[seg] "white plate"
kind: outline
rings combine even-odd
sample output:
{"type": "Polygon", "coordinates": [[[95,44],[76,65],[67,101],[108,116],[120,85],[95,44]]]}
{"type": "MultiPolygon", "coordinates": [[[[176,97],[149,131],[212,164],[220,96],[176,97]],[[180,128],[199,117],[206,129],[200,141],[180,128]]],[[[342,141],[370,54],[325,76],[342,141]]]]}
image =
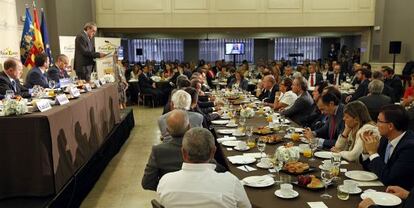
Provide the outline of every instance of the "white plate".
{"type": "Polygon", "coordinates": [[[345,173],[345,176],[352,179],[360,181],[372,181],[378,179],[377,175],[371,172],[365,171],[355,170],[353,171],[349,171],[345,173]]]}
{"type": "Polygon", "coordinates": [[[236,156],[227,157],[232,159],[230,160],[229,158],[229,161],[233,164],[238,164],[243,165],[250,164],[256,162],[256,158],[247,156],[240,155],[236,156]]]}
{"type": "Polygon", "coordinates": [[[361,198],[363,199],[370,198],[373,200],[376,205],[385,206],[395,206],[401,204],[402,200],[398,197],[392,194],[384,192],[378,192],[375,191],[371,192],[365,192],[361,194],[361,198]]]}
{"type": "Polygon", "coordinates": [[[243,133],[239,134],[234,131],[232,134],[234,136],[238,137],[245,136],[245,133],[243,133]]]}
{"type": "Polygon", "coordinates": [[[229,120],[213,120],[212,122],[211,120],[212,124],[220,125],[224,125],[229,123],[229,120]]]}
{"type": "Polygon", "coordinates": [[[235,131],[235,129],[219,129],[218,128],[217,133],[222,134],[233,134],[235,131]]]}
{"type": "Polygon", "coordinates": [[[273,166],[271,163],[270,166],[267,166],[260,162],[255,165],[258,167],[264,169],[268,169],[273,168],[273,166]]]}
{"type": "Polygon", "coordinates": [[[275,182],[273,178],[269,176],[265,175],[263,176],[250,176],[243,179],[242,180],[243,184],[247,186],[252,187],[258,188],[272,186],[275,182]]]}
{"type": "Polygon", "coordinates": [[[326,151],[318,151],[317,153],[316,151],[314,155],[319,158],[328,159],[330,159],[332,156],[332,152],[326,151]]]}
{"type": "Polygon", "coordinates": [[[273,193],[277,196],[281,198],[288,199],[289,199],[295,198],[300,195],[299,194],[297,191],[293,190],[292,191],[291,193],[287,194],[282,193],[280,189],[278,190],[277,190],[273,193]]]}
{"type": "Polygon", "coordinates": [[[222,142],[222,145],[232,147],[238,146],[236,145],[241,141],[226,141],[222,142]]]}
{"type": "Polygon", "coordinates": [[[358,194],[362,192],[362,189],[358,187],[354,190],[352,191],[345,190],[343,185],[340,185],[339,188],[341,191],[346,193],[353,194],[358,194]]]}
{"type": "Polygon", "coordinates": [[[226,120],[232,119],[227,115],[223,115],[219,118],[226,120]]]}
{"type": "Polygon", "coordinates": [[[323,165],[319,165],[319,168],[322,170],[329,170],[325,168],[324,169],[323,165]]]}
{"type": "Polygon", "coordinates": [[[229,127],[237,127],[239,125],[235,124],[231,124],[229,123],[224,126],[229,127]]]}
{"type": "Polygon", "coordinates": [[[238,151],[246,151],[250,149],[250,147],[246,146],[246,148],[242,149],[238,148],[240,147],[234,146],[234,149],[238,151]]]}

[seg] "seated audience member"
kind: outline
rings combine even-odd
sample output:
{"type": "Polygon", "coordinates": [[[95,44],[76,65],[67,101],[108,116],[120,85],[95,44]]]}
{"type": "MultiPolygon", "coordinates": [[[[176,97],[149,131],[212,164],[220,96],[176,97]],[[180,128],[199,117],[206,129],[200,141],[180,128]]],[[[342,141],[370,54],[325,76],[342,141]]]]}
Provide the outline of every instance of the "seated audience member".
{"type": "Polygon", "coordinates": [[[230,88],[234,88],[243,90],[247,90],[248,88],[248,82],[244,77],[244,76],[241,70],[237,70],[235,76],[230,82],[227,87],[230,88]]]}
{"type": "Polygon", "coordinates": [[[268,93],[268,95],[267,96],[263,98],[263,101],[268,104],[273,104],[275,99],[275,95],[278,90],[279,90],[275,79],[273,75],[268,75],[264,77],[262,82],[262,86],[268,93]]]}
{"type": "Polygon", "coordinates": [[[282,80],[279,85],[279,89],[280,91],[275,93],[277,94],[275,100],[273,107],[276,110],[282,110],[290,108],[293,105],[297,98],[297,95],[293,92],[292,91],[292,81],[290,78],[286,78],[282,80]]]}
{"type": "Polygon", "coordinates": [[[283,72],[285,73],[283,74],[282,79],[287,78],[294,79],[293,74],[293,70],[292,66],[289,65],[285,67],[283,72]]]}
{"type": "Polygon", "coordinates": [[[44,88],[48,88],[49,87],[48,80],[45,73],[49,67],[49,57],[44,53],[42,53],[35,56],[35,67],[30,70],[26,76],[25,87],[29,88],[33,88],[36,84],[44,88]]]}
{"type": "Polygon", "coordinates": [[[142,70],[142,66],[139,64],[135,64],[133,68],[130,73],[130,79],[133,80],[138,80],[139,76],[139,75],[143,73],[142,70]]]}
{"type": "Polygon", "coordinates": [[[338,139],[335,144],[331,151],[340,153],[341,157],[349,161],[355,161],[359,158],[363,151],[363,142],[361,138],[363,133],[367,131],[373,132],[374,134],[379,135],[378,128],[372,120],[366,107],[362,102],[358,101],[354,101],[345,105],[343,112],[343,118],[345,125],[343,132],[339,135],[338,139]]]}
{"type": "MultiPolygon", "coordinates": [[[[194,112],[188,111],[190,110],[191,102],[191,98],[190,94],[189,94],[183,90],[177,90],[172,94],[171,99],[172,105],[172,109],[177,109],[186,111],[188,115],[191,127],[202,127],[203,125],[203,117],[201,114],[194,112]]],[[[171,114],[171,111],[159,117],[158,121],[158,125],[161,133],[161,136],[165,139],[169,139],[170,137],[169,133],[167,129],[167,125],[166,121],[167,117],[171,114]]]]}
{"type": "Polygon", "coordinates": [[[179,75],[181,76],[178,76],[175,84],[176,88],[177,89],[173,89],[165,106],[164,105],[163,113],[161,114],[165,114],[172,110],[172,107],[171,96],[176,90],[183,89],[190,86],[191,84],[187,77],[188,76],[183,75],[179,75]]]}
{"type": "Polygon", "coordinates": [[[376,174],[381,182],[386,185],[394,185],[403,187],[405,189],[409,190],[414,187],[414,178],[411,176],[414,171],[414,132],[407,130],[409,119],[406,110],[401,105],[389,105],[383,107],[378,115],[377,124],[381,137],[374,135],[376,134],[365,133],[361,136],[364,144],[364,154],[361,155],[361,163],[366,171],[368,170],[376,174]]]}
{"type": "Polygon", "coordinates": [[[312,98],[307,90],[307,82],[305,78],[300,77],[294,79],[293,82],[292,86],[292,90],[298,97],[290,108],[283,111],[281,111],[281,114],[287,117],[288,117],[297,123],[300,124],[304,121],[309,114],[313,111],[312,107],[313,103],[314,103],[312,98]]]}
{"type": "Polygon", "coordinates": [[[67,56],[63,54],[59,54],[61,55],[58,55],[57,59],[54,65],[48,69],[47,74],[47,76],[49,80],[53,80],[57,83],[59,83],[59,80],[65,78],[70,78],[70,77],[67,71],[68,70],[70,69],[69,62],[69,60],[67,56]]]}
{"type": "Polygon", "coordinates": [[[309,66],[309,74],[307,74],[306,78],[308,82],[308,89],[312,89],[317,85],[315,84],[319,83],[323,81],[323,75],[318,72],[316,72],[316,63],[311,63],[309,66]]]}
{"type": "Polygon", "coordinates": [[[227,68],[226,66],[222,66],[218,72],[217,71],[216,78],[220,80],[227,79],[228,75],[227,68]]]}
{"type": "MultiPolygon", "coordinates": [[[[190,87],[188,87],[184,89],[191,97],[191,102],[190,111],[198,113],[202,115],[203,117],[203,127],[208,129],[209,128],[211,124],[211,120],[214,120],[212,119],[211,119],[210,115],[203,112],[198,105],[198,96],[197,92],[194,88],[190,87]]],[[[215,115],[217,115],[216,113],[215,115]]]]}
{"type": "Polygon", "coordinates": [[[138,82],[141,92],[142,93],[147,94],[151,94],[155,97],[154,99],[159,101],[161,105],[166,103],[168,98],[168,94],[157,88],[156,84],[151,78],[152,75],[148,66],[144,66],[143,71],[143,73],[139,75],[138,82]]]}
{"type": "Polygon", "coordinates": [[[358,99],[368,94],[368,85],[370,81],[369,80],[371,77],[371,71],[365,68],[363,68],[358,70],[356,76],[357,76],[360,83],[354,94],[348,96],[345,101],[347,102],[347,103],[358,99]]]}
{"type": "MultiPolygon", "coordinates": [[[[315,86],[315,90],[313,91],[312,92],[312,97],[314,102],[312,106],[312,111],[309,115],[303,122],[303,126],[307,126],[311,128],[310,129],[314,130],[319,128],[323,126],[326,120],[326,116],[321,112],[317,106],[318,101],[322,94],[323,94],[323,90],[328,86],[328,82],[324,80],[324,82],[319,83],[315,86]]],[[[339,94],[340,96],[340,91],[339,94]]]]}
{"type": "Polygon", "coordinates": [[[208,130],[201,128],[192,128],[185,133],[182,144],[182,154],[183,160],[182,169],[176,172],[167,173],[161,178],[157,188],[157,192],[161,204],[165,207],[171,208],[200,207],[224,208],[231,207],[250,208],[251,205],[243,186],[240,182],[238,178],[233,175],[229,172],[221,173],[214,172],[215,165],[209,163],[214,156],[216,149],[213,135],[208,130]]]}
{"type": "Polygon", "coordinates": [[[341,65],[337,64],[333,67],[333,73],[328,74],[327,76],[327,80],[328,80],[330,84],[338,86],[342,85],[341,84],[341,83],[346,81],[346,78],[342,72],[341,74],[341,65]]]}
{"type": "Polygon", "coordinates": [[[414,74],[411,74],[410,85],[408,88],[407,87],[404,93],[403,100],[401,104],[404,106],[408,106],[413,102],[414,98],[414,74]]]}
{"type": "MultiPolygon", "coordinates": [[[[387,85],[384,84],[383,91],[380,93],[389,97],[390,97],[393,102],[398,102],[400,101],[396,101],[392,100],[394,99],[393,93],[393,89],[387,85]]],[[[379,80],[383,82],[384,82],[383,78],[383,74],[382,71],[374,71],[372,74],[372,80],[370,81],[375,80],[379,80]]],[[[377,118],[375,117],[376,118],[371,118],[374,120],[377,118]]]]}
{"type": "Polygon", "coordinates": [[[383,82],[379,80],[373,80],[369,83],[368,88],[369,94],[366,96],[359,98],[358,100],[364,103],[367,108],[371,116],[375,121],[378,116],[380,110],[383,106],[387,105],[392,104],[392,102],[391,98],[385,95],[381,94],[383,90],[384,86],[383,82]]]}
{"type": "Polygon", "coordinates": [[[342,131],[344,127],[343,116],[343,110],[344,106],[340,103],[340,99],[333,93],[326,93],[321,96],[318,101],[317,105],[320,110],[323,114],[327,116],[327,120],[324,125],[320,128],[313,131],[309,128],[305,129],[304,133],[306,138],[311,139],[314,137],[319,137],[318,146],[325,148],[330,148],[335,145],[337,139],[339,135],[342,131]]]}
{"type": "Polygon", "coordinates": [[[384,77],[384,84],[388,86],[393,89],[393,96],[392,98],[394,102],[399,102],[403,95],[404,91],[404,90],[401,79],[393,72],[396,72],[392,68],[387,66],[383,66],[382,69],[382,70],[384,77]]]}
{"type": "MultiPolygon", "coordinates": [[[[401,208],[410,208],[414,207],[414,187],[413,190],[412,188],[410,192],[405,189],[398,186],[388,186],[386,190],[387,193],[390,193],[404,200],[401,208]]],[[[359,203],[358,208],[379,208],[382,206],[375,205],[375,202],[370,198],[366,198],[359,203]]]]}
{"type": "Polygon", "coordinates": [[[4,71],[0,72],[0,95],[5,95],[7,90],[13,90],[15,96],[20,96],[26,98],[32,97],[31,96],[28,91],[28,89],[21,85],[19,79],[21,75],[23,68],[23,66],[19,59],[12,58],[8,58],[4,63],[3,65],[4,71]]]}

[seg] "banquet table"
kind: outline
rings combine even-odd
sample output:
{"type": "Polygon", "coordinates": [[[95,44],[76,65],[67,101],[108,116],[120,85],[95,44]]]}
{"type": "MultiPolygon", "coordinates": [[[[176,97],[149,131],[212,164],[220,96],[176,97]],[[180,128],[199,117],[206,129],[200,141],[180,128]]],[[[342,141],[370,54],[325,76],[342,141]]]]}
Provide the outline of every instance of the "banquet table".
{"type": "Polygon", "coordinates": [[[0,199],[9,197],[22,196],[46,196],[58,193],[70,178],[85,164],[104,142],[106,137],[115,125],[120,122],[120,116],[117,85],[113,83],[108,83],[99,88],[83,94],[79,98],[71,100],[67,105],[55,106],[46,112],[37,112],[20,116],[0,117],[0,199]]]}
{"type": "MultiPolygon", "coordinates": [[[[309,207],[307,202],[312,202],[323,201],[328,207],[343,208],[357,207],[358,203],[361,201],[360,194],[350,195],[349,200],[343,201],[337,198],[337,184],[331,185],[328,187],[327,192],[333,197],[330,199],[323,199],[319,196],[323,193],[324,188],[318,191],[310,190],[295,185],[293,186],[294,190],[298,192],[299,196],[293,199],[282,199],[275,196],[274,192],[279,188],[277,184],[271,185],[273,186],[262,188],[254,188],[245,186],[245,189],[248,196],[253,207],[259,207],[263,208],[268,207],[298,208],[309,207]]],[[[240,165],[234,165],[228,161],[227,156],[241,155],[244,153],[258,153],[257,147],[243,152],[234,150],[229,150],[231,149],[220,144],[220,150],[222,151],[230,171],[241,180],[246,177],[251,176],[260,176],[270,174],[269,170],[258,168],[255,163],[248,165],[258,170],[247,172],[236,168],[240,165]]],[[[255,127],[268,125],[268,124],[264,116],[256,116],[246,121],[246,126],[251,126],[255,127]]],[[[322,163],[322,159],[316,158],[316,161],[312,162],[301,155],[300,161],[309,163],[310,167],[316,167],[314,172],[308,173],[320,177],[320,169],[317,167],[322,163]]],[[[265,154],[273,154],[278,146],[282,145],[288,142],[292,142],[292,140],[284,138],[282,142],[275,144],[266,144],[265,154]]],[[[350,162],[346,165],[341,165],[342,169],[346,168],[348,170],[362,170],[362,166],[357,162],[350,162]]],[[[366,186],[360,187],[362,190],[371,189],[379,191],[385,191],[385,186],[373,186],[371,187],[366,186]]],[[[280,176],[290,176],[290,182],[297,181],[297,176],[280,172],[280,176]]],[[[340,173],[341,180],[337,183],[342,185],[342,180],[347,179],[344,173],[340,173]]],[[[224,126],[214,125],[215,132],[219,129],[225,128],[224,126]]],[[[240,140],[246,140],[248,137],[236,137],[240,140]]],[[[299,127],[297,124],[292,123],[291,126],[299,127]]],[[[283,136],[286,134],[278,132],[279,136],[283,136]]],[[[225,135],[217,134],[217,137],[222,137],[225,135]]],[[[293,142],[297,145],[301,142],[293,142]]],[[[254,134],[253,137],[260,137],[254,134]]]]}

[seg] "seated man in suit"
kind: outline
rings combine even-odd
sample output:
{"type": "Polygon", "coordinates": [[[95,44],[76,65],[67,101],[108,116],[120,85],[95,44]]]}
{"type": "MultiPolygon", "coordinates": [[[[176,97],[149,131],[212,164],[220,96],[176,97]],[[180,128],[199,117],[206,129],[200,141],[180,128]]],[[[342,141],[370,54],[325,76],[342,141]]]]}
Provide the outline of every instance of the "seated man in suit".
{"type": "Polygon", "coordinates": [[[315,137],[321,137],[318,141],[318,146],[325,148],[330,148],[334,146],[338,137],[342,132],[344,128],[343,115],[343,110],[344,106],[341,104],[340,99],[334,93],[330,92],[322,95],[318,101],[317,105],[321,112],[326,115],[328,119],[322,127],[312,132],[310,128],[305,129],[304,135],[308,139],[315,137]]]}
{"type": "Polygon", "coordinates": [[[229,172],[221,173],[214,172],[215,165],[208,163],[212,160],[216,150],[214,138],[211,132],[202,128],[192,128],[186,132],[183,139],[181,151],[184,162],[180,171],[165,174],[160,180],[157,188],[157,192],[161,204],[165,207],[178,207],[182,208],[191,207],[231,207],[250,208],[251,205],[244,189],[238,178],[229,172]]]}
{"type": "Polygon", "coordinates": [[[292,91],[298,95],[298,97],[294,103],[290,108],[285,110],[281,112],[281,114],[287,117],[288,117],[294,121],[299,124],[302,124],[308,116],[313,110],[312,106],[314,102],[311,96],[307,90],[308,85],[306,79],[302,77],[298,77],[294,79],[292,86],[292,91]]]}
{"type": "Polygon", "coordinates": [[[21,75],[23,68],[23,66],[19,59],[13,58],[9,58],[4,62],[3,67],[4,67],[4,71],[0,72],[0,95],[5,95],[7,90],[13,90],[14,94],[17,95],[27,98],[31,97],[30,92],[29,94],[28,89],[21,85],[19,79],[21,75]]]}
{"type": "Polygon", "coordinates": [[[372,74],[370,69],[364,68],[362,68],[358,70],[356,76],[357,76],[360,83],[354,94],[348,96],[345,100],[346,103],[359,99],[359,98],[367,95],[368,93],[368,86],[372,74]]]}
{"type": "Polygon", "coordinates": [[[156,84],[151,78],[152,75],[148,66],[144,66],[143,71],[143,73],[139,75],[138,82],[141,92],[145,94],[152,94],[154,97],[154,99],[159,101],[161,105],[166,103],[168,98],[168,94],[166,94],[161,90],[157,88],[156,84]]]}
{"type": "Polygon", "coordinates": [[[386,185],[393,185],[400,186],[407,190],[411,190],[414,186],[414,178],[412,177],[414,170],[414,133],[406,128],[408,128],[409,119],[406,110],[401,105],[387,105],[382,108],[378,116],[377,123],[378,129],[382,138],[379,138],[373,135],[372,132],[367,132],[363,133],[362,138],[364,145],[364,153],[360,156],[360,161],[365,170],[369,170],[377,175],[380,181],[386,185]]]}
{"type": "Polygon", "coordinates": [[[263,79],[262,83],[262,87],[266,90],[268,91],[268,92],[267,96],[263,99],[263,103],[264,101],[266,105],[271,106],[273,105],[275,99],[275,95],[278,90],[279,92],[279,87],[274,76],[272,75],[266,75],[263,79]]]}
{"type": "Polygon", "coordinates": [[[368,86],[369,94],[366,96],[359,98],[359,101],[363,102],[366,106],[370,114],[372,119],[375,120],[377,119],[379,112],[382,107],[386,105],[392,104],[392,102],[391,98],[385,95],[381,94],[383,90],[384,86],[384,83],[380,80],[372,80],[369,84],[368,86]]]}
{"type": "Polygon", "coordinates": [[[42,53],[35,56],[35,67],[30,70],[26,76],[25,87],[29,88],[33,88],[36,84],[44,88],[48,88],[49,87],[48,80],[45,74],[50,65],[49,58],[45,53],[42,53]]]}
{"type": "MultiPolygon", "coordinates": [[[[398,186],[388,186],[386,190],[387,193],[390,193],[404,200],[402,207],[403,208],[410,208],[414,207],[414,187],[413,190],[412,188],[410,192],[398,186]]],[[[370,198],[365,198],[367,199],[362,200],[358,206],[358,208],[380,208],[380,206],[374,204],[376,203],[370,198]]]]}
{"type": "Polygon", "coordinates": [[[342,82],[346,81],[346,77],[341,72],[341,65],[337,64],[333,66],[333,74],[331,73],[330,72],[327,76],[327,80],[328,80],[330,84],[338,86],[340,86],[342,82]]]}
{"type": "MultiPolygon", "coordinates": [[[[189,94],[183,90],[177,90],[172,94],[171,99],[172,105],[172,109],[177,109],[181,110],[186,111],[189,118],[191,128],[192,127],[203,127],[203,116],[199,113],[190,111],[190,109],[192,101],[190,94],[189,94]]],[[[158,124],[161,134],[162,137],[166,140],[170,139],[171,137],[168,131],[167,127],[167,123],[166,121],[168,117],[171,113],[172,111],[169,112],[160,116],[158,120],[158,124]]]]}
{"type": "MultiPolygon", "coordinates": [[[[399,100],[395,101],[393,99],[394,90],[390,87],[384,83],[383,91],[380,93],[389,97],[390,97],[393,103],[395,102],[399,102],[399,100]]],[[[383,75],[382,71],[374,71],[372,74],[372,80],[379,80],[383,82],[384,82],[383,75]]],[[[376,120],[376,116],[375,118],[371,118],[374,120],[376,120]]]]}
{"type": "Polygon", "coordinates": [[[61,54],[57,56],[57,59],[54,65],[48,69],[47,74],[47,76],[49,80],[53,80],[57,83],[59,83],[59,79],[67,78],[71,78],[70,77],[67,71],[69,68],[70,70],[69,61],[69,60],[67,56],[63,54],[61,54]]]}
{"type": "Polygon", "coordinates": [[[308,89],[312,90],[313,91],[316,84],[321,82],[323,81],[323,77],[321,73],[317,72],[316,71],[316,63],[311,63],[309,66],[309,74],[306,75],[306,78],[308,82],[308,89]]]}
{"type": "Polygon", "coordinates": [[[402,96],[403,96],[404,90],[401,79],[397,76],[395,74],[395,70],[390,67],[386,66],[382,66],[382,71],[385,79],[383,83],[393,89],[393,96],[392,98],[393,102],[399,102],[402,96]]]}

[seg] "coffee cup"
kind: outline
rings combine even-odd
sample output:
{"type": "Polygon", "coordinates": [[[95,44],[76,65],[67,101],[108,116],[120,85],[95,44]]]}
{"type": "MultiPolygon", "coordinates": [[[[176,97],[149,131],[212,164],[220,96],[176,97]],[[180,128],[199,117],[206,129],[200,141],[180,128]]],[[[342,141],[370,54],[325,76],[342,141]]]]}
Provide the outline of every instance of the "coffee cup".
{"type": "Polygon", "coordinates": [[[332,166],[332,161],[330,160],[325,160],[321,162],[323,163],[322,166],[323,168],[329,170],[332,166]]]}
{"type": "Polygon", "coordinates": [[[246,142],[242,141],[239,141],[237,144],[237,148],[242,150],[247,149],[247,145],[246,142]]]}
{"type": "Polygon", "coordinates": [[[344,186],[343,186],[345,190],[345,191],[352,192],[356,191],[357,187],[357,183],[355,181],[351,180],[344,180],[344,186]]]}
{"type": "Polygon", "coordinates": [[[282,194],[288,194],[292,193],[293,189],[293,185],[292,184],[284,183],[280,185],[280,190],[282,194]]]}

